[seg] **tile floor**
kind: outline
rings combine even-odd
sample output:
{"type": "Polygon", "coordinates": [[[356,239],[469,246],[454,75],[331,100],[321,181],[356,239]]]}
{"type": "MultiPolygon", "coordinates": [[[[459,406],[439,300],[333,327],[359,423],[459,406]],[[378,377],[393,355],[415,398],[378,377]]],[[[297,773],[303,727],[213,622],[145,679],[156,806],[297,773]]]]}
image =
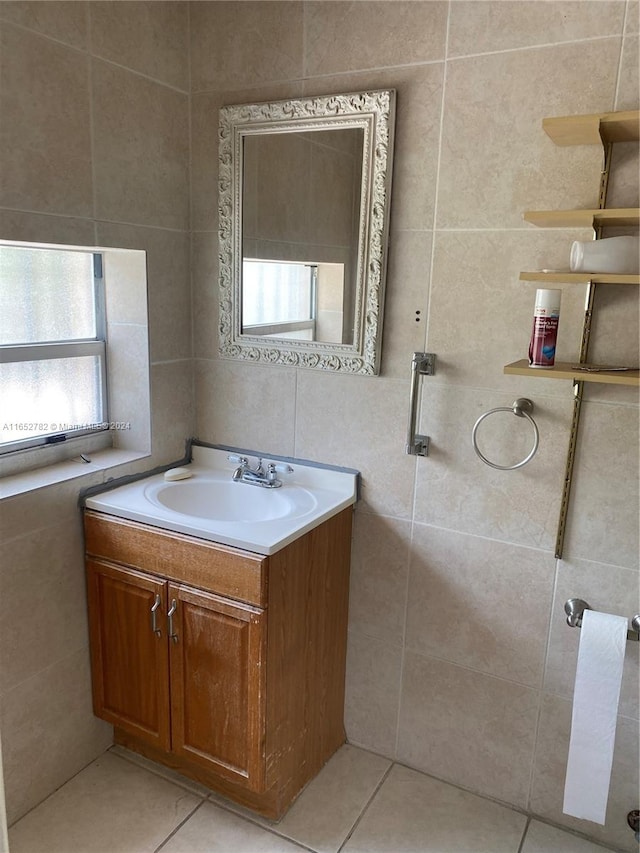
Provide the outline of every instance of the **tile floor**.
{"type": "Polygon", "coordinates": [[[100,757],[13,826],[9,834],[11,853],[211,853],[294,853],[299,850],[320,853],[536,853],[601,853],[605,848],[509,809],[353,746],[342,747],[277,825],[224,801],[205,788],[116,746],[100,757]]]}

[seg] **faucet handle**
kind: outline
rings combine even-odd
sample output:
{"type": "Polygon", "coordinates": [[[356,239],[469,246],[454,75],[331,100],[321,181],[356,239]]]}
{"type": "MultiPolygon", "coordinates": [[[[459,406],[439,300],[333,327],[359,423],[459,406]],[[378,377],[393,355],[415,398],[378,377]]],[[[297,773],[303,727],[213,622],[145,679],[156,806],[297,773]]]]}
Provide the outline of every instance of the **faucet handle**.
{"type": "Polygon", "coordinates": [[[269,463],[269,471],[281,473],[293,473],[294,469],[290,465],[282,463],[283,464],[269,463]]]}
{"type": "Polygon", "coordinates": [[[293,473],[293,468],[286,464],[278,464],[270,462],[267,467],[266,477],[268,483],[278,486],[282,485],[281,481],[278,480],[277,473],[293,473]]]}
{"type": "Polygon", "coordinates": [[[243,456],[235,454],[231,454],[227,456],[227,460],[233,463],[239,464],[243,466],[248,466],[248,459],[243,456]]]}

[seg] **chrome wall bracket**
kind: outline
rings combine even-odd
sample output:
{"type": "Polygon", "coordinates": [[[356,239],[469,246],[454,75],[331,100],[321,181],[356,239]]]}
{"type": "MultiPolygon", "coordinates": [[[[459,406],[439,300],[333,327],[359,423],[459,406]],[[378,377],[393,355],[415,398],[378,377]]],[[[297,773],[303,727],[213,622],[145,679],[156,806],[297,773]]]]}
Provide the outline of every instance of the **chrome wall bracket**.
{"type": "MultiPolygon", "coordinates": [[[[572,598],[565,601],[564,610],[567,617],[566,622],[571,627],[576,627],[580,628],[582,625],[582,621],[585,610],[592,610],[590,606],[585,600],[578,598],[572,598]]],[[[632,641],[640,641],[640,614],[635,614],[630,621],[630,627],[627,632],[627,640],[632,641]]]]}
{"type": "Polygon", "coordinates": [[[408,427],[405,451],[407,455],[429,456],[429,436],[416,434],[416,422],[418,406],[419,386],[419,377],[423,375],[430,376],[435,374],[436,355],[432,353],[414,352],[411,367],[411,382],[408,427]]]}

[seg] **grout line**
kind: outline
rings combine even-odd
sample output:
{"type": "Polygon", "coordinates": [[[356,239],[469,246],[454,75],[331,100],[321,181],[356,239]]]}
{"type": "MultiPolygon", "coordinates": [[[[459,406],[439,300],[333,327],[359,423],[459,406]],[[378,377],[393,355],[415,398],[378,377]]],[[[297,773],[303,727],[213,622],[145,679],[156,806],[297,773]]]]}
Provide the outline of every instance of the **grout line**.
{"type": "MultiPolygon", "coordinates": [[[[175,228],[159,225],[140,222],[132,222],[99,218],[81,214],[71,214],[60,212],[54,212],[24,208],[4,207],[0,205],[0,212],[26,215],[41,216],[64,219],[76,220],[96,225],[100,223],[121,226],[154,230],[180,234],[184,234],[189,233],[187,228],[175,228]]],[[[32,241],[13,241],[18,242],[38,243],[39,241],[30,240],[32,241]]],[[[107,246],[103,248],[114,249],[118,247],[107,246]]]]}
{"type": "MultiPolygon", "coordinates": [[[[180,364],[192,361],[192,357],[188,355],[180,358],[167,359],[163,359],[149,362],[149,367],[172,364],[180,364]]],[[[127,326],[142,325],[144,324],[116,324],[122,326],[127,326]]]]}
{"type": "Polygon", "coordinates": [[[620,31],[608,34],[582,38],[583,39],[570,39],[554,42],[548,42],[537,44],[527,45],[511,48],[506,48],[498,50],[457,55],[449,58],[450,61],[456,61],[469,59],[473,59],[486,56],[493,56],[516,53],[529,50],[541,50],[559,47],[566,47],[569,45],[582,44],[608,40],[621,37],[620,31]]]}
{"type": "MultiPolygon", "coordinates": [[[[132,222],[120,220],[115,220],[103,218],[100,218],[96,221],[102,223],[129,227],[150,229],[172,233],[181,234],[189,234],[189,228],[177,228],[155,224],[140,222],[132,222]]],[[[115,247],[107,247],[111,249],[115,247]]]]}
{"type": "MultiPolygon", "coordinates": [[[[90,35],[90,28],[87,26],[87,47],[79,47],[49,34],[29,27],[3,17],[0,11],[0,19],[3,24],[60,46],[79,54],[84,54],[112,66],[116,67],[181,94],[188,95],[189,93],[181,88],[130,67],[91,52],[90,35]]],[[[87,19],[90,20],[90,12],[87,8],[87,19]]],[[[3,6],[0,1],[0,10],[3,6]]],[[[90,7],[90,2],[86,5],[90,7]]]]}
{"type": "MultiPolygon", "coordinates": [[[[234,816],[239,819],[275,836],[296,845],[302,849],[314,853],[318,852],[305,843],[286,834],[278,830],[280,822],[274,824],[260,822],[270,820],[256,815],[249,813],[248,808],[225,798],[222,794],[212,790],[211,794],[206,801],[212,805],[234,816]]],[[[299,793],[302,794],[304,790],[299,793]]]]}
{"type": "Polygon", "coordinates": [[[91,182],[92,208],[92,220],[94,239],[94,245],[98,245],[97,198],[96,161],[95,141],[96,141],[95,125],[93,61],[91,53],[91,5],[87,2],[85,10],[86,36],[87,51],[86,55],[88,88],[89,138],[91,182]]]}
{"type": "Polygon", "coordinates": [[[193,99],[192,90],[193,86],[192,37],[191,3],[187,3],[187,52],[188,74],[188,134],[189,156],[188,166],[189,172],[189,231],[189,289],[190,329],[191,333],[190,344],[190,393],[191,399],[190,422],[190,435],[196,435],[197,411],[195,360],[195,352],[196,348],[195,339],[195,295],[196,289],[195,272],[195,234],[193,226],[194,222],[193,159],[193,99]]]}
{"type": "Polygon", "coordinates": [[[614,85],[613,101],[611,109],[615,111],[619,96],[622,73],[622,67],[624,51],[625,41],[624,35],[629,8],[629,0],[625,5],[625,10],[623,18],[622,31],[617,69],[616,73],[616,77],[614,85]]]}
{"type": "Polygon", "coordinates": [[[173,830],[161,843],[158,847],[155,848],[154,853],[158,853],[196,813],[203,805],[208,800],[202,799],[194,808],[173,830]]]}
{"type": "Polygon", "coordinates": [[[338,853],[343,850],[345,846],[352,836],[363,819],[370,806],[394,767],[394,763],[392,760],[389,766],[383,775],[369,798],[361,810],[359,815],[336,853],[338,853]]]}
{"type": "Polygon", "coordinates": [[[425,771],[419,768],[397,760],[394,765],[405,768],[426,777],[468,794],[486,802],[496,805],[514,812],[525,817],[529,816],[525,809],[514,804],[486,794],[479,793],[475,790],[434,774],[425,771]]]}
{"type": "Polygon", "coordinates": [[[49,800],[59,791],[88,768],[96,761],[104,757],[110,749],[108,748],[92,759],[69,778],[59,785],[42,800],[32,807],[10,824],[6,828],[11,829],[49,800]]]}
{"type": "Polygon", "coordinates": [[[298,435],[297,431],[298,421],[298,385],[300,373],[300,369],[296,369],[294,373],[293,407],[293,449],[292,456],[295,457],[298,455],[298,435]]]}
{"type": "MultiPolygon", "coordinates": [[[[7,26],[12,27],[22,32],[26,32],[33,36],[38,37],[58,45],[62,47],[67,48],[75,53],[88,54],[89,52],[86,47],[80,47],[69,42],[63,40],[44,32],[34,29],[5,17],[1,11],[3,3],[0,1],[0,22],[7,26]]],[[[87,37],[90,34],[87,28],[87,37]]]]}
{"type": "MultiPolygon", "coordinates": [[[[559,47],[563,48],[569,45],[578,45],[621,37],[621,32],[590,37],[535,44],[497,50],[465,54],[391,65],[335,70],[321,74],[307,75],[292,79],[274,79],[253,83],[239,89],[237,91],[260,91],[272,87],[288,84],[307,84],[327,79],[350,76],[376,74],[382,72],[392,72],[408,69],[434,65],[447,61],[458,61],[477,58],[535,50],[540,50],[559,47]]],[[[232,91],[228,86],[220,89],[216,88],[200,89],[191,93],[195,95],[212,94],[224,94],[232,91]]]]}
{"type": "Polygon", "coordinates": [[[536,757],[541,729],[542,712],[545,693],[544,684],[552,643],[551,638],[553,623],[553,615],[557,592],[560,559],[555,558],[554,577],[546,631],[545,647],[540,682],[538,690],[538,699],[534,729],[533,747],[530,767],[527,800],[527,808],[530,809],[534,783],[536,776],[536,757]]]}
{"type": "Polygon", "coordinates": [[[525,826],[517,853],[523,853],[524,844],[531,822],[531,817],[528,815],[525,826]]]}
{"type": "Polygon", "coordinates": [[[75,648],[52,661],[42,668],[35,671],[30,674],[25,678],[5,688],[0,691],[0,699],[4,700],[8,696],[14,691],[33,680],[42,676],[55,667],[82,652],[88,651],[89,647],[88,642],[75,648]]]}
{"type": "Polygon", "coordinates": [[[409,540],[407,547],[407,574],[405,583],[404,600],[404,613],[402,631],[397,709],[396,714],[396,726],[393,755],[397,758],[400,738],[400,727],[402,704],[402,697],[405,663],[405,658],[407,650],[406,640],[409,603],[409,593],[412,565],[413,543],[416,493],[417,492],[418,470],[417,459],[416,459],[414,483],[414,505],[412,513],[409,540]]]}
{"type": "Polygon", "coordinates": [[[100,55],[92,54],[93,58],[109,66],[114,67],[132,74],[137,77],[168,89],[178,94],[189,96],[189,92],[165,81],[157,79],[152,76],[138,70],[106,58],[100,55]]]}
{"type": "MultiPolygon", "coordinates": [[[[478,675],[538,693],[542,692],[540,688],[532,685],[472,667],[472,666],[431,653],[425,653],[420,650],[411,647],[403,646],[403,652],[409,652],[425,660],[431,660],[440,662],[465,671],[471,673],[478,675]]],[[[349,633],[364,637],[379,642],[386,642],[366,632],[351,628],[349,633]]],[[[387,643],[388,646],[400,648],[400,644],[395,644],[387,643]]]]}

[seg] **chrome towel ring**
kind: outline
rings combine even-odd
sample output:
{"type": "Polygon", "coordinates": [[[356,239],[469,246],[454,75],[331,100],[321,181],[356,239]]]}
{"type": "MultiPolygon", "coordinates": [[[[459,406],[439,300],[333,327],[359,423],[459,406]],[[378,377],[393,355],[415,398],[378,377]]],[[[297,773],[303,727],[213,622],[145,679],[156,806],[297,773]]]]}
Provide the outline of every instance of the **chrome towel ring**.
{"type": "Polygon", "coordinates": [[[539,431],[537,425],[531,415],[534,408],[533,402],[527,398],[519,398],[514,401],[511,407],[498,407],[490,410],[479,417],[474,426],[472,432],[472,442],[474,450],[481,460],[494,469],[503,470],[513,470],[521,467],[528,463],[533,457],[537,451],[539,444],[539,431]],[[528,455],[518,463],[508,466],[499,465],[487,459],[480,450],[477,443],[477,431],[480,424],[483,420],[493,413],[502,411],[511,412],[517,416],[527,418],[533,426],[534,434],[534,443],[532,448],[528,455]]]}

